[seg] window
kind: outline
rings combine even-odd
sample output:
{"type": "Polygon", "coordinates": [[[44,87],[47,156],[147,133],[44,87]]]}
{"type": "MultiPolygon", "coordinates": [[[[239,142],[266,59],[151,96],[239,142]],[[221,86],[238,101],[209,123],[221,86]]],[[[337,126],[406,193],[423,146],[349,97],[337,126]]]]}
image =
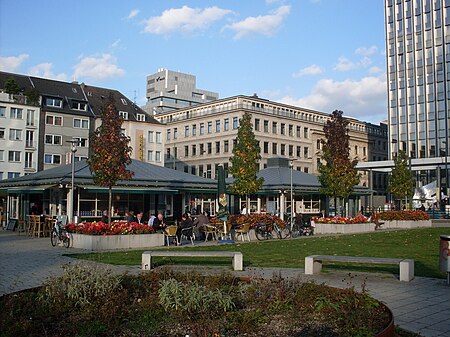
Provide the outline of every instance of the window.
{"type": "Polygon", "coordinates": [[[73,123],[73,127],[76,128],[88,129],[89,127],[89,121],[88,119],[84,119],[74,118],[73,123]]]}
{"type": "Polygon", "coordinates": [[[229,125],[230,127],[229,122],[229,118],[225,118],[224,121],[224,131],[229,131],[229,125]]]}
{"type": "Polygon", "coordinates": [[[33,166],[33,153],[31,152],[25,152],[25,168],[32,168],[33,166]]]}
{"type": "Polygon", "coordinates": [[[316,149],[319,150],[320,150],[321,146],[321,140],[319,139],[317,139],[316,145],[316,149]]]}
{"type": "Polygon", "coordinates": [[[145,115],[146,114],[143,114],[137,113],[136,116],[137,121],[141,121],[142,122],[146,120],[145,115]]]}
{"type": "Polygon", "coordinates": [[[169,141],[171,140],[171,131],[172,130],[168,129],[166,135],[166,140],[169,141]]]}
{"type": "Polygon", "coordinates": [[[5,117],[6,115],[6,107],[2,106],[0,106],[0,117],[5,117]]]}
{"type": "Polygon", "coordinates": [[[4,161],[4,150],[0,150],[0,161],[4,161]]]}
{"type": "Polygon", "coordinates": [[[58,98],[51,98],[47,97],[45,101],[45,104],[46,106],[59,107],[61,108],[62,106],[62,99],[58,98]]]}
{"type": "Polygon", "coordinates": [[[304,158],[309,159],[310,159],[309,156],[309,149],[308,147],[304,147],[304,158]]]}
{"type": "Polygon", "coordinates": [[[272,146],[272,154],[277,154],[277,143],[273,143],[272,146]]]}
{"type": "Polygon", "coordinates": [[[71,109],[85,111],[87,111],[87,104],[83,102],[76,101],[72,101],[71,104],[71,109]]]}
{"type": "Polygon", "coordinates": [[[55,145],[62,145],[62,137],[63,136],[59,135],[46,134],[45,137],[45,142],[46,144],[55,145]]]}
{"type": "Polygon", "coordinates": [[[285,155],[285,151],[286,145],[285,144],[281,144],[281,151],[280,151],[283,156],[285,155]]]}
{"type": "Polygon", "coordinates": [[[298,126],[296,128],[296,135],[299,139],[301,136],[301,128],[302,127],[298,126]]]}
{"type": "Polygon", "coordinates": [[[189,137],[189,126],[185,126],[185,131],[184,135],[185,137],[189,137]]]}
{"type": "Polygon", "coordinates": [[[283,135],[285,135],[286,131],[285,123],[281,123],[280,126],[280,133],[283,135]]]}
{"type": "Polygon", "coordinates": [[[161,144],[161,132],[156,132],[155,137],[155,142],[159,144],[160,142],[161,144]]]}
{"type": "Polygon", "coordinates": [[[4,139],[5,137],[5,128],[0,128],[0,139],[4,139]]]}
{"type": "Polygon", "coordinates": [[[228,153],[229,151],[229,142],[230,141],[226,140],[224,142],[224,153],[228,153]]]}
{"type": "Polygon", "coordinates": [[[290,124],[288,130],[288,134],[289,136],[293,136],[293,125],[290,124]]]}
{"type": "Polygon", "coordinates": [[[207,152],[208,154],[212,154],[212,144],[213,143],[209,142],[207,144],[207,152]]]}
{"type": "Polygon", "coordinates": [[[272,122],[272,132],[273,134],[277,134],[277,122],[272,122]]]}
{"type": "Polygon", "coordinates": [[[27,111],[27,118],[26,125],[29,126],[33,126],[34,124],[34,112],[36,111],[29,109],[27,111]]]}
{"type": "Polygon", "coordinates": [[[216,134],[218,132],[220,132],[220,120],[216,120],[216,125],[215,130],[216,134]]]}
{"type": "Polygon", "coordinates": [[[61,155],[57,154],[45,154],[44,156],[44,160],[45,164],[61,164],[61,155]]]}
{"type": "Polygon", "coordinates": [[[75,156],[74,159],[75,159],[74,161],[76,162],[84,160],[85,160],[89,159],[85,156],[75,156]]]}
{"type": "Polygon", "coordinates": [[[126,99],[122,98],[121,97],[121,101],[123,105],[127,105],[127,103],[126,99]]]}
{"type": "Polygon", "coordinates": [[[148,134],[148,141],[149,143],[153,143],[154,141],[154,133],[153,131],[149,131],[148,134]]]}
{"type": "Polygon", "coordinates": [[[293,157],[293,145],[289,145],[289,154],[288,152],[289,157],[293,157]]]}
{"type": "Polygon", "coordinates": [[[15,108],[11,108],[10,111],[10,118],[15,119],[22,119],[23,111],[23,109],[15,108]]]}
{"type": "Polygon", "coordinates": [[[269,132],[269,121],[265,120],[264,121],[264,132],[267,133],[269,132]]]}
{"type": "Polygon", "coordinates": [[[254,125],[255,131],[260,131],[260,119],[255,119],[255,123],[254,125]]]}
{"type": "Polygon", "coordinates": [[[197,127],[194,123],[194,125],[192,125],[192,136],[196,136],[197,134],[197,127]]]}
{"type": "Polygon", "coordinates": [[[187,145],[185,145],[184,148],[184,152],[185,152],[184,156],[187,157],[189,156],[189,149],[187,145]]]}
{"type": "Polygon", "coordinates": [[[212,121],[208,122],[207,129],[208,127],[208,133],[212,133],[212,122],[210,122],[212,121]]]}
{"type": "Polygon", "coordinates": [[[300,158],[301,156],[301,146],[296,146],[296,157],[300,158]]]}
{"type": "Polygon", "coordinates": [[[203,155],[205,151],[204,150],[204,144],[200,144],[199,147],[199,155],[203,155]]]}
{"type": "Polygon", "coordinates": [[[10,179],[20,177],[20,173],[18,172],[8,172],[8,179],[10,179]]]}
{"type": "Polygon", "coordinates": [[[308,138],[308,128],[306,127],[304,127],[304,138],[308,138]]]}
{"type": "Polygon", "coordinates": [[[18,129],[10,129],[9,136],[9,140],[21,140],[22,138],[22,130],[18,129]]]}
{"type": "Polygon", "coordinates": [[[119,115],[122,119],[127,120],[128,118],[128,112],[123,111],[119,111],[119,115]]]}
{"type": "Polygon", "coordinates": [[[153,151],[151,150],[149,150],[147,154],[147,160],[149,161],[153,161],[153,151]]]}
{"type": "Polygon", "coordinates": [[[155,154],[155,160],[156,162],[160,162],[161,160],[161,153],[160,151],[156,151],[155,154]]]}
{"type": "Polygon", "coordinates": [[[8,151],[8,161],[11,162],[20,162],[21,152],[19,151],[8,151]]]}
{"type": "Polygon", "coordinates": [[[77,146],[82,147],[88,147],[88,140],[87,138],[75,137],[73,139],[78,141],[78,142],[77,146]]]}
{"type": "Polygon", "coordinates": [[[304,172],[307,173],[309,172],[309,168],[308,167],[304,167],[304,172]]]}
{"type": "Polygon", "coordinates": [[[221,142],[217,141],[215,143],[215,148],[216,148],[215,152],[218,153],[220,153],[220,143],[221,142]]]}
{"type": "Polygon", "coordinates": [[[178,132],[177,128],[174,128],[173,140],[174,139],[175,141],[178,137],[178,132]]]}
{"type": "Polygon", "coordinates": [[[233,129],[237,129],[239,125],[239,122],[238,117],[233,117],[233,129]]]}
{"type": "Polygon", "coordinates": [[[196,145],[192,145],[191,150],[192,156],[196,156],[196,145]]]}
{"type": "Polygon", "coordinates": [[[47,115],[46,118],[46,124],[50,125],[54,125],[61,126],[62,124],[62,117],[58,116],[51,115],[47,115]]]}
{"type": "Polygon", "coordinates": [[[200,123],[200,135],[204,135],[205,128],[205,124],[204,123],[200,123]]]}
{"type": "Polygon", "coordinates": [[[263,145],[263,150],[265,154],[268,154],[269,152],[269,142],[264,142],[263,145]]]}

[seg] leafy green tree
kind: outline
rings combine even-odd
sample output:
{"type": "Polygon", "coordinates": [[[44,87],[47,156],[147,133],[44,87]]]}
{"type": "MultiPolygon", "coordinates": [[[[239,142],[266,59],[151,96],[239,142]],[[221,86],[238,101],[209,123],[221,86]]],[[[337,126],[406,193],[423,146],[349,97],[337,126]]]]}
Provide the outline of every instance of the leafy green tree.
{"type": "Polygon", "coordinates": [[[20,88],[19,86],[13,77],[9,77],[5,82],[4,86],[5,92],[11,95],[16,95],[20,93],[20,88]]]}
{"type": "Polygon", "coordinates": [[[27,102],[28,104],[38,106],[39,104],[40,93],[39,92],[36,88],[31,88],[25,92],[25,96],[27,97],[27,102]]]}
{"type": "Polygon", "coordinates": [[[336,110],[331,114],[331,118],[324,127],[325,139],[321,139],[322,149],[322,159],[324,163],[320,162],[318,168],[319,174],[318,178],[322,186],[321,193],[334,198],[335,206],[337,208],[337,198],[346,200],[353,191],[355,185],[359,184],[360,176],[356,169],[357,160],[350,160],[350,154],[349,137],[347,128],[349,121],[343,117],[343,112],[336,110]]]}
{"type": "Polygon", "coordinates": [[[404,151],[400,150],[398,154],[394,160],[394,167],[388,177],[388,191],[396,197],[400,199],[405,199],[412,198],[414,191],[415,180],[412,172],[409,167],[409,159],[404,151]]]}
{"type": "Polygon", "coordinates": [[[251,114],[245,112],[239,122],[239,127],[235,145],[232,151],[233,155],[230,159],[231,167],[229,170],[233,177],[236,179],[231,187],[231,191],[241,196],[245,195],[246,197],[258,191],[262,186],[263,182],[263,178],[257,178],[258,168],[258,164],[261,159],[259,144],[255,137],[251,120],[251,114]]]}
{"type": "Polygon", "coordinates": [[[111,224],[112,194],[112,188],[118,180],[127,180],[131,179],[134,173],[126,169],[126,165],[131,164],[131,158],[130,156],[132,149],[129,145],[131,139],[122,133],[121,128],[123,120],[120,116],[118,110],[115,105],[114,97],[111,93],[107,102],[102,109],[101,124],[90,137],[90,146],[91,152],[89,160],[89,165],[90,169],[93,174],[93,180],[97,185],[109,188],[108,221],[111,224]]]}

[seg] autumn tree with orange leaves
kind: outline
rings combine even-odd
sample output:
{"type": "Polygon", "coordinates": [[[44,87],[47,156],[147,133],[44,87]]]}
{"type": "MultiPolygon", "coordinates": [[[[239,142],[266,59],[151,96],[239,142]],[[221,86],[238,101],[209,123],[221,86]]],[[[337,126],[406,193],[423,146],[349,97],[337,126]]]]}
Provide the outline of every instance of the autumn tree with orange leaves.
{"type": "Polygon", "coordinates": [[[256,176],[259,170],[259,162],[261,159],[259,144],[255,137],[251,120],[252,116],[248,113],[244,113],[243,117],[239,121],[239,126],[236,141],[232,152],[234,156],[230,157],[231,167],[229,170],[233,177],[236,179],[231,187],[231,191],[241,196],[245,195],[246,197],[258,191],[262,186],[264,180],[256,176]]]}
{"type": "Polygon", "coordinates": [[[90,170],[93,175],[94,184],[101,186],[108,187],[109,191],[108,214],[108,223],[111,223],[112,195],[112,188],[118,180],[127,180],[131,179],[134,173],[125,168],[131,163],[131,153],[132,149],[129,145],[131,139],[123,134],[121,128],[123,120],[119,114],[119,112],[115,105],[114,97],[111,93],[107,102],[102,110],[101,124],[90,137],[90,145],[91,153],[88,161],[90,170]]]}

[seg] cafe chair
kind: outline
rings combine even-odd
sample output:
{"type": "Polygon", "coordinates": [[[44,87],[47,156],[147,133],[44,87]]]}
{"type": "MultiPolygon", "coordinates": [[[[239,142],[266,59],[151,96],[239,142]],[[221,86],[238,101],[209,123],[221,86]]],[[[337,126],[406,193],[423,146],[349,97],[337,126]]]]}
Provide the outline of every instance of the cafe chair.
{"type": "Polygon", "coordinates": [[[30,235],[34,237],[41,237],[41,235],[44,236],[44,221],[41,221],[41,216],[37,215],[30,215],[30,235]]]}
{"type": "Polygon", "coordinates": [[[176,240],[176,244],[179,245],[178,238],[176,235],[177,230],[177,226],[167,226],[165,229],[164,235],[166,239],[167,243],[167,246],[170,246],[170,239],[174,239],[176,240]]]}
{"type": "Polygon", "coordinates": [[[206,225],[204,226],[205,242],[209,241],[208,240],[208,238],[210,235],[212,240],[217,240],[217,228],[213,225],[206,225]]]}
{"type": "Polygon", "coordinates": [[[237,238],[239,238],[240,237],[242,241],[245,241],[245,235],[250,243],[250,238],[249,234],[250,230],[250,224],[244,224],[234,230],[237,238]]]}
{"type": "Polygon", "coordinates": [[[181,230],[181,236],[186,238],[187,239],[191,241],[192,245],[194,245],[195,235],[194,231],[194,227],[189,227],[181,230]]]}

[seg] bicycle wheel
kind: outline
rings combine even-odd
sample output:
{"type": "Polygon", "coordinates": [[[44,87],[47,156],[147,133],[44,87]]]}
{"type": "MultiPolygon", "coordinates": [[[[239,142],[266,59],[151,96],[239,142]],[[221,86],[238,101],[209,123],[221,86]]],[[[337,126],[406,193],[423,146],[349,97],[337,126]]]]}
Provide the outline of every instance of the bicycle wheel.
{"type": "Polygon", "coordinates": [[[277,228],[277,234],[279,239],[283,239],[288,238],[291,234],[289,227],[287,225],[282,228],[278,227],[277,228]]]}
{"type": "Polygon", "coordinates": [[[63,244],[65,248],[69,248],[70,244],[70,239],[67,235],[67,233],[63,233],[64,237],[63,235],[62,241],[63,239],[63,244]]]}
{"type": "Polygon", "coordinates": [[[265,231],[261,226],[257,226],[259,227],[255,227],[255,233],[257,240],[261,241],[263,240],[267,240],[268,238],[268,237],[265,231]]]}
{"type": "Polygon", "coordinates": [[[291,231],[291,237],[293,238],[297,238],[295,237],[301,236],[301,232],[299,226],[294,223],[294,224],[291,231]]]}
{"type": "Polygon", "coordinates": [[[52,230],[50,237],[52,246],[55,247],[57,245],[58,241],[58,235],[55,230],[52,230]]]}

